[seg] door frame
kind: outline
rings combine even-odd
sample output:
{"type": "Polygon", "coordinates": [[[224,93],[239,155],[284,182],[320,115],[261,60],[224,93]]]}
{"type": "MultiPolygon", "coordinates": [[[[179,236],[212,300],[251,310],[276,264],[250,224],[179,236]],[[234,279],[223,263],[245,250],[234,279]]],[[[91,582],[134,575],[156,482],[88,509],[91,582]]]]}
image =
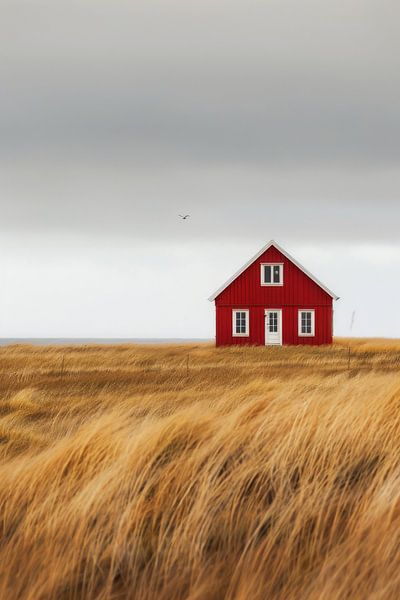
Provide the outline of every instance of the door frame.
{"type": "Polygon", "coordinates": [[[283,330],[282,309],[270,308],[264,309],[264,334],[265,338],[264,342],[267,347],[267,345],[274,346],[278,346],[276,345],[282,346],[283,330]],[[267,333],[268,313],[271,312],[278,312],[278,319],[279,339],[279,343],[268,343],[267,338],[267,333]]]}

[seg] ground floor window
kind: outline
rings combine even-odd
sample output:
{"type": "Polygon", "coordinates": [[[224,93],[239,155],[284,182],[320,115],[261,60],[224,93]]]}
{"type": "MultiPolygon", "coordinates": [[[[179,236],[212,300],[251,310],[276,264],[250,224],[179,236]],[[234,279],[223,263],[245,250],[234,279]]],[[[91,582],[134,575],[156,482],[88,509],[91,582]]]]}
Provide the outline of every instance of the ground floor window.
{"type": "Polygon", "coordinates": [[[298,336],[315,336],[315,310],[299,310],[298,317],[298,336]]]}
{"type": "Polygon", "coordinates": [[[245,309],[238,309],[240,310],[234,309],[232,315],[233,336],[249,336],[249,310],[245,309]]]}

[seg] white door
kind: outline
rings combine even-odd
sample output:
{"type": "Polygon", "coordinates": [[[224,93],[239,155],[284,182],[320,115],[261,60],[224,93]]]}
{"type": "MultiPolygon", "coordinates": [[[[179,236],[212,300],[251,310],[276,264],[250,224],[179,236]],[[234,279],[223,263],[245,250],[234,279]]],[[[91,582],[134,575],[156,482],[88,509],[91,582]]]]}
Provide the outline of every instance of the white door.
{"type": "Polygon", "coordinates": [[[265,312],[265,345],[282,345],[282,309],[266,309],[265,312]]]}

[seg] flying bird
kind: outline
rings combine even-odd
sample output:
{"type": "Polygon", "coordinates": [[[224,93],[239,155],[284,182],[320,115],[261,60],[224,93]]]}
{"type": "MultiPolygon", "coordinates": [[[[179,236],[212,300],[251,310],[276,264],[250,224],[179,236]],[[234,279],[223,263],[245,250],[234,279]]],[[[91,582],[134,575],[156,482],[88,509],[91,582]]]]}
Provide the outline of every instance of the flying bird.
{"type": "Polygon", "coordinates": [[[185,220],[189,217],[191,216],[188,214],[186,215],[178,215],[184,220],[185,220]]]}

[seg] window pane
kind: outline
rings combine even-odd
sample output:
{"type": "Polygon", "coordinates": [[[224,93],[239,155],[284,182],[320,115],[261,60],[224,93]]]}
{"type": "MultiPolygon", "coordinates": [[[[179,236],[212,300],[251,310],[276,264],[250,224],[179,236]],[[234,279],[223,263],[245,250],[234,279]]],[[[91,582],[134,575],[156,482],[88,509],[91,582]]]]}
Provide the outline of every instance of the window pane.
{"type": "Polygon", "coordinates": [[[273,278],[274,276],[273,282],[276,283],[280,283],[280,267],[279,265],[275,265],[273,268],[273,278]]]}
{"type": "Polygon", "coordinates": [[[269,315],[268,328],[269,332],[273,333],[277,333],[278,331],[278,316],[276,312],[270,312],[269,315]]]}
{"type": "Polygon", "coordinates": [[[264,283],[270,283],[272,282],[271,275],[271,266],[269,265],[264,265],[264,283]]]}
{"type": "Polygon", "coordinates": [[[247,313],[243,311],[236,311],[235,314],[235,333],[238,334],[245,334],[247,333],[246,329],[247,321],[247,313]]]}
{"type": "Polygon", "coordinates": [[[300,329],[302,334],[312,334],[312,313],[308,311],[303,311],[305,312],[301,312],[301,329],[300,329]]]}

